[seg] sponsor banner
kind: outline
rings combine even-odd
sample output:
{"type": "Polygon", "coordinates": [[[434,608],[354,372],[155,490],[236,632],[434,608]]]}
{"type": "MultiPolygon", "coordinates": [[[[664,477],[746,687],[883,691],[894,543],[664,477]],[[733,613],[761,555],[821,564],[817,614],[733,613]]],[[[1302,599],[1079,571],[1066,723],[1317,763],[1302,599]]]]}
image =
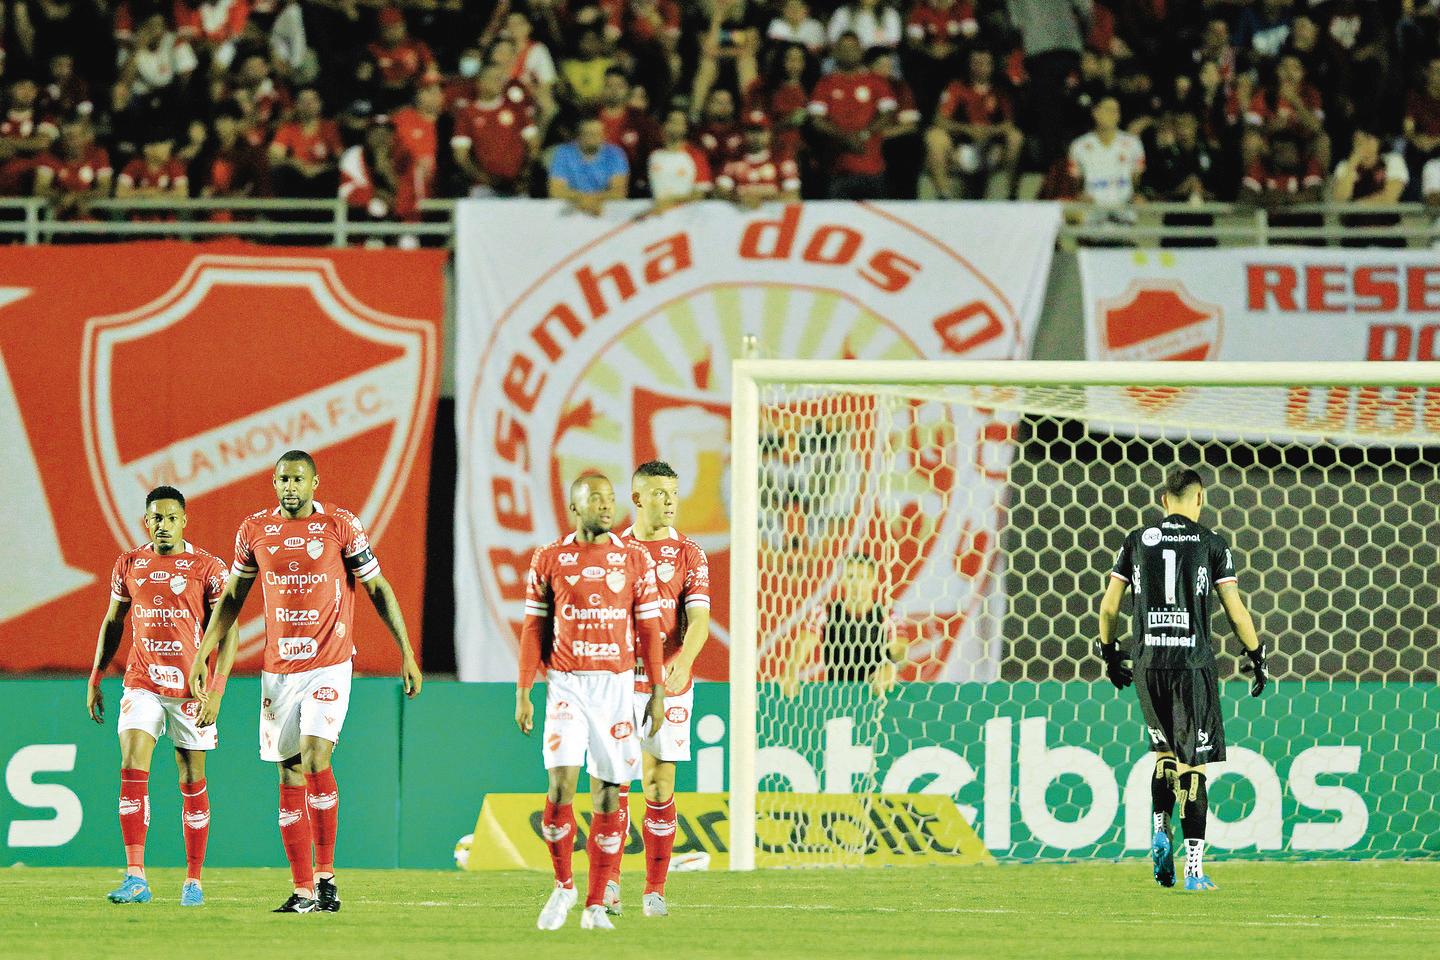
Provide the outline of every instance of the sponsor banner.
{"type": "MultiPolygon", "coordinates": [[[[1270,247],[1151,251],[1089,249],[1079,252],[1086,326],[1086,356],[1092,360],[1363,361],[1440,359],[1440,267],[1431,251],[1270,247]]],[[[1228,433],[1274,433],[1319,437],[1347,434],[1358,437],[1432,436],[1440,430],[1440,390],[1296,387],[1262,391],[1248,401],[1243,416],[1248,429],[1228,433]]],[[[1127,403],[1110,400],[1103,414],[1214,429],[1216,413],[1203,411],[1204,389],[1130,391],[1127,403]]]]}
{"type": "MultiPolygon", "coordinates": [[[[832,866],[841,861],[858,866],[953,865],[994,862],[949,797],[922,794],[861,797],[855,795],[770,793],[758,796],[757,866],[832,866]]],[[[545,793],[527,794],[491,794],[485,798],[474,831],[466,870],[552,869],[547,849],[541,833],[545,793]]],[[[677,823],[672,870],[729,868],[728,794],[675,793],[677,823]]],[[[623,868],[644,869],[644,844],[640,826],[647,810],[645,799],[637,792],[630,796],[630,829],[622,857],[623,868]]],[[[590,794],[575,796],[576,852],[585,848],[592,818],[590,794]]]]}
{"type": "MultiPolygon", "coordinates": [[[[807,684],[789,709],[810,723],[780,743],[764,742],[756,764],[769,798],[821,793],[847,803],[868,784],[885,794],[947,798],[995,859],[1115,858],[1148,856],[1152,761],[1136,697],[1101,683],[903,684],[890,696],[877,728],[834,704],[846,692],[824,683],[807,684]]],[[[1433,684],[1296,682],[1251,699],[1244,683],[1221,684],[1229,761],[1209,765],[1209,855],[1222,858],[1440,858],[1440,811],[1413,798],[1440,796],[1440,729],[1415,720],[1440,713],[1440,690],[1433,684]]],[[[514,728],[514,685],[433,682],[412,702],[388,679],[355,679],[348,722],[335,756],[342,794],[341,853],[352,866],[435,868],[452,865],[457,840],[476,829],[477,811],[491,794],[525,794],[533,802],[546,787],[540,738],[514,728]]],[[[122,850],[114,812],[120,682],[105,680],[107,724],[97,727],[84,712],[84,681],[0,680],[0,836],[7,864],[94,865],[115,863],[122,850]]],[[[255,760],[259,682],[239,677],[227,689],[217,748],[206,761],[215,818],[210,861],[221,866],[284,865],[276,838],[273,768],[255,760]]],[[[722,796],[728,788],[728,684],[697,683],[694,703],[695,760],[677,766],[678,792],[722,796]]],[[[727,838],[722,803],[686,811],[697,854],[718,855],[727,838]]],[[[150,861],[159,867],[184,863],[180,831],[152,827],[150,861]]],[[[507,862],[543,863],[544,847],[527,822],[524,813],[507,862]]],[[[155,779],[151,792],[154,825],[179,822],[179,792],[155,779]]],[[[771,845],[792,800],[780,799],[758,836],[771,845]]],[[[780,698],[762,687],[760,707],[774,717],[780,698]]],[[[582,774],[577,805],[588,796],[588,781],[582,774]]],[[[824,810],[807,795],[800,809],[824,810]]]]}
{"type": "MultiPolygon", "coordinates": [[[[118,678],[102,682],[106,722],[97,726],[85,711],[86,679],[63,680],[17,679],[0,682],[0,866],[112,866],[123,864],[124,850],[116,813],[120,755],[116,727],[121,711],[122,686],[118,678]]],[[[355,867],[391,868],[399,866],[400,742],[402,691],[394,678],[355,679],[351,690],[350,717],[335,751],[335,768],[344,802],[340,804],[340,850],[344,862],[355,867]]],[[[206,777],[213,818],[205,865],[224,867],[285,867],[276,820],[275,765],[257,761],[257,714],[260,707],[260,680],[239,676],[228,683],[218,724],[218,747],[206,754],[206,777]]],[[[153,867],[177,867],[186,863],[181,824],[182,805],[166,738],[161,736],[149,789],[151,824],[146,843],[146,862],[153,867]]],[[[473,801],[466,797],[465,819],[473,823],[473,801]]],[[[432,798],[426,811],[442,802],[432,798]]]]}
{"type": "MultiPolygon", "coordinates": [[[[425,512],[443,305],[443,253],[324,250],[162,242],[64,247],[7,247],[0,251],[0,440],[7,452],[0,469],[0,670],[89,669],[114,559],[143,541],[144,496],[155,485],[172,484],[188,498],[188,540],[230,562],[236,528],[245,516],[276,503],[269,479],[277,455],[296,447],[315,455],[321,482],[317,497],[351,509],[362,519],[418,644],[425,564],[425,512]]],[[[378,671],[398,669],[398,654],[368,602],[357,603],[359,668],[378,671]]],[[[243,614],[241,667],[257,667],[264,629],[258,591],[243,614]]]]}
{"type": "MultiPolygon", "coordinates": [[[[466,201],[457,213],[457,427],[461,468],[457,486],[456,637],[458,672],[464,680],[514,680],[527,566],[533,550],[571,528],[561,491],[581,471],[600,468],[616,481],[622,510],[628,509],[628,479],[635,465],[653,458],[669,460],[681,476],[677,526],[707,549],[711,568],[713,635],[694,671],[701,680],[727,676],[729,415],[730,366],[752,334],[763,357],[1008,360],[1025,356],[1041,307],[1060,211],[1050,204],[1007,205],[1001,218],[987,204],[804,204],[747,212],[726,204],[694,204],[649,217],[646,205],[614,204],[601,219],[580,215],[555,202],[466,201]]],[[[998,640],[978,635],[976,611],[1003,605],[1002,576],[973,576],[961,588],[933,589],[938,577],[953,585],[955,569],[994,571],[999,510],[1013,421],[1006,416],[930,402],[894,414],[911,476],[894,484],[904,502],[890,505],[905,515],[949,504],[920,550],[925,560],[901,570],[895,605],[903,615],[913,605],[933,634],[915,638],[940,679],[973,679],[970,664],[996,660],[977,649],[998,640]],[[974,441],[984,455],[951,471],[926,470],[929,438],[952,431],[974,441]],[[954,600],[954,610],[933,610],[934,595],[954,600]]],[[[875,504],[842,502],[851,493],[838,475],[826,500],[850,530],[829,530],[807,559],[838,580],[837,554],[864,536],[875,504]]],[[[764,625],[765,645],[795,629],[819,593],[764,625]]],[[[771,451],[765,469],[779,477],[792,451],[771,451]]],[[[853,428],[861,438],[881,420],[860,410],[853,428]]],[[[793,413],[822,421],[822,412],[797,402],[793,413]]]]}

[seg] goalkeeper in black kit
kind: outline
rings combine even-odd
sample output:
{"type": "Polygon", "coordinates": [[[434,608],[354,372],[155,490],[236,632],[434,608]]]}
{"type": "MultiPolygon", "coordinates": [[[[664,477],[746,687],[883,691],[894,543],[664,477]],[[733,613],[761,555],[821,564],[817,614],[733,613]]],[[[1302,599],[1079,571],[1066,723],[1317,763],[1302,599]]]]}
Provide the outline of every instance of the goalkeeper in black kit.
{"type": "Polygon", "coordinates": [[[1156,758],[1152,790],[1154,816],[1152,848],[1155,881],[1168,888],[1176,882],[1169,820],[1178,801],[1185,840],[1185,891],[1197,892],[1217,889],[1202,870],[1207,806],[1205,763],[1225,760],[1225,739],[1220,707],[1215,658],[1210,639],[1209,613],[1212,594],[1218,593],[1225,612],[1250,661],[1241,669],[1252,674],[1251,696],[1259,696],[1267,684],[1266,655],[1240,593],[1232,553],[1221,536],[1198,522],[1205,498],[1203,480],[1195,470],[1182,467],[1170,471],[1159,499],[1166,515],[1160,523],[1132,531],[1121,547],[1100,605],[1099,648],[1110,681],[1120,690],[1134,682],[1148,731],[1148,744],[1156,758]],[[1133,590],[1133,641],[1127,650],[1116,640],[1116,625],[1125,589],[1133,590]]]}

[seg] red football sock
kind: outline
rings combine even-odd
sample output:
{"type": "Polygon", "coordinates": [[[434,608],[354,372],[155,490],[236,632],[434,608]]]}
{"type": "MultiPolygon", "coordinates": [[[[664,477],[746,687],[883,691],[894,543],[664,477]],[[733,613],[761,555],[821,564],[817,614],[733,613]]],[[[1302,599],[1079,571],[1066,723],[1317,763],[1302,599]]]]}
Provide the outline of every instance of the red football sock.
{"type": "Polygon", "coordinates": [[[313,827],[315,856],[315,870],[317,874],[334,876],[334,852],[338,827],[338,789],[333,773],[333,768],[328,767],[321,771],[305,774],[307,786],[307,803],[313,827]]]}
{"type": "MultiPolygon", "coordinates": [[[[618,786],[619,802],[619,812],[621,816],[621,822],[620,831],[622,839],[622,847],[621,852],[623,857],[624,849],[628,844],[630,827],[629,800],[630,784],[622,784],[618,786]]],[[[618,884],[621,879],[621,870],[622,862],[621,858],[617,858],[610,879],[618,884]]]]}
{"type": "Polygon", "coordinates": [[[647,800],[647,809],[643,824],[646,862],[646,880],[645,893],[663,893],[670,863],[677,825],[676,807],[673,797],[661,805],[647,800]]]}
{"type": "Polygon", "coordinates": [[[205,779],[179,784],[182,797],[182,830],[186,855],[187,879],[199,882],[207,847],[210,824],[210,805],[205,779]]]}
{"type": "Polygon", "coordinates": [[[617,810],[609,813],[598,813],[593,816],[586,848],[589,860],[588,888],[586,906],[603,905],[605,885],[622,853],[623,837],[620,832],[621,813],[617,810]]]}
{"type": "Polygon", "coordinates": [[[310,823],[306,811],[306,787],[281,784],[280,788],[279,823],[284,850],[291,869],[294,889],[308,891],[313,894],[314,876],[312,864],[312,836],[310,823]]]}
{"type": "Polygon", "coordinates": [[[148,771],[124,767],[121,771],[119,806],[119,819],[126,856],[128,874],[144,877],[144,852],[150,813],[148,794],[148,771]]]}
{"type": "Polygon", "coordinates": [[[572,804],[558,804],[547,799],[542,820],[541,831],[551,857],[556,881],[560,886],[573,887],[573,857],[576,829],[572,804]]]}

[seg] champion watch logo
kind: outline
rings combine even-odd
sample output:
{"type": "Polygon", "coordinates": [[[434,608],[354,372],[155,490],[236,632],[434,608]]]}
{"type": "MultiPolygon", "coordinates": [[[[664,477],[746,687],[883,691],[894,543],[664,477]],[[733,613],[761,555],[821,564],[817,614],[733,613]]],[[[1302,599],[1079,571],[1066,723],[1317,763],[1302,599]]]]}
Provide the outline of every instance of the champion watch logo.
{"type": "MultiPolygon", "coordinates": [[[[183,487],[195,516],[244,516],[255,509],[256,483],[264,481],[278,452],[298,446],[324,456],[327,476],[372,478],[357,509],[377,540],[383,535],[417,455],[437,385],[438,354],[434,324],[381,313],[356,299],[342,280],[333,261],[316,258],[200,254],[168,292],[126,313],[90,318],[85,327],[81,379],[82,422],[89,472],[105,519],[117,543],[130,541],[129,505],[153,486],[164,483],[183,487]],[[210,346],[195,361],[176,367],[166,389],[188,400],[167,410],[166,442],[157,446],[151,405],[116,401],[151,393],[149,355],[160,342],[176,337],[210,346]],[[325,344],[322,350],[306,349],[304,366],[276,363],[275,350],[297,350],[296,330],[306,330],[305,342],[325,344]],[[246,382],[255,386],[245,391],[216,390],[220,382],[246,382]],[[266,397],[264,403],[246,405],[248,396],[266,397]]],[[[263,632],[263,617],[242,625],[242,657],[255,653],[263,632]]],[[[266,524],[266,534],[280,533],[280,524],[266,524]]]]}

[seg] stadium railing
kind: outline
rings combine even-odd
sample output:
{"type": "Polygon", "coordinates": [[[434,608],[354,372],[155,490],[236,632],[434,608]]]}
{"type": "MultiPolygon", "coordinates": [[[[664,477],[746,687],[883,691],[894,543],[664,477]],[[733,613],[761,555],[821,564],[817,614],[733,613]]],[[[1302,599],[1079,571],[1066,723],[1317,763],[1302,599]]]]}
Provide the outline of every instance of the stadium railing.
{"type": "MultiPolygon", "coordinates": [[[[408,237],[425,245],[452,245],[454,200],[427,200],[421,206],[421,222],[352,220],[350,208],[338,198],[306,200],[273,198],[164,200],[108,199],[92,203],[90,220],[57,220],[48,202],[39,198],[0,198],[0,242],[42,243],[93,240],[237,237],[265,241],[341,247],[368,242],[394,243],[408,237]],[[236,218],[217,222],[211,216],[225,210],[236,218]],[[167,219],[136,220],[161,215],[167,219]]],[[[1066,203],[1066,221],[1057,240],[1060,249],[1094,246],[1170,247],[1181,246],[1366,245],[1424,247],[1440,244],[1440,210],[1419,203],[1364,206],[1337,204],[1298,205],[1277,210],[1227,203],[1156,203],[1109,210],[1066,203]]]]}

